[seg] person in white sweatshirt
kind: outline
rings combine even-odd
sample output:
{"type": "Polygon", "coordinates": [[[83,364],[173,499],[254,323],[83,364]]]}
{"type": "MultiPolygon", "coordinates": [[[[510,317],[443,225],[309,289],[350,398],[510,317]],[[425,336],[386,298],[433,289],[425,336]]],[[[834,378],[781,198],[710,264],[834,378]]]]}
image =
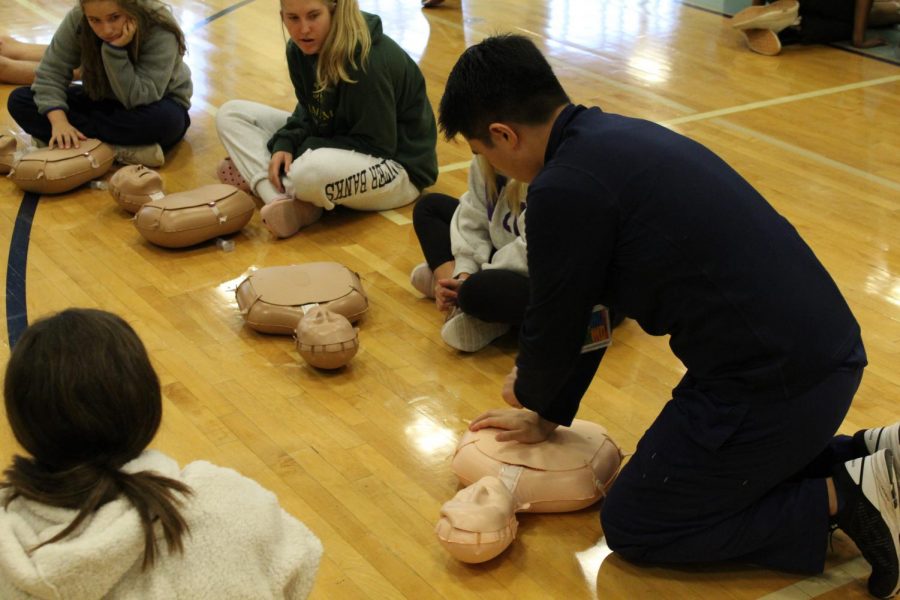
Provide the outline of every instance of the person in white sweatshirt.
{"type": "Polygon", "coordinates": [[[7,416],[15,437],[27,454],[14,456],[0,484],[0,598],[7,600],[26,598],[81,600],[100,598],[305,598],[311,590],[322,552],[322,544],[308,528],[282,509],[273,494],[237,472],[198,460],[181,469],[173,459],[147,448],[161,423],[162,403],[158,379],[140,339],[125,321],[111,313],[90,309],[70,309],[41,320],[29,327],[14,347],[7,366],[4,391],[7,416]]]}
{"type": "Polygon", "coordinates": [[[475,156],[470,166],[468,188],[460,199],[438,193],[427,194],[418,201],[413,213],[414,227],[426,261],[414,268],[411,274],[411,284],[427,297],[434,298],[438,309],[449,313],[441,333],[444,341],[453,348],[469,352],[478,351],[522,321],[529,295],[525,233],[526,185],[498,174],[479,156],[475,156]]]}

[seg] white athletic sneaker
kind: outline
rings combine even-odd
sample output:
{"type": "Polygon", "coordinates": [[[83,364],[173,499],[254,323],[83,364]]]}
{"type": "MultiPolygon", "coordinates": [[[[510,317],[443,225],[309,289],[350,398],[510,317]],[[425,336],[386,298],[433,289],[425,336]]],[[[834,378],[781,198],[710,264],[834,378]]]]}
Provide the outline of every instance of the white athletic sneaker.
{"type": "Polygon", "coordinates": [[[151,144],[149,145],[117,145],[113,146],[115,160],[120,163],[130,165],[135,165],[140,164],[149,167],[160,167],[164,165],[165,161],[165,157],[162,149],[159,144],[151,144]]]}
{"type": "Polygon", "coordinates": [[[434,285],[435,283],[433,271],[429,268],[427,263],[423,262],[414,267],[410,275],[410,282],[412,286],[426,297],[434,299],[434,285]]]}
{"type": "Polygon", "coordinates": [[[868,592],[879,598],[890,598],[900,590],[900,511],[897,475],[894,469],[894,458],[890,450],[882,449],[874,454],[849,461],[835,468],[833,481],[839,497],[843,499],[843,509],[835,516],[834,523],[852,539],[872,568],[868,583],[868,592]]]}
{"type": "Polygon", "coordinates": [[[457,307],[451,312],[441,330],[442,339],[451,347],[466,352],[475,352],[485,347],[497,338],[509,331],[510,325],[502,323],[485,322],[463,312],[457,307]]]}
{"type": "Polygon", "coordinates": [[[895,473],[900,473],[900,421],[889,426],[869,429],[864,432],[863,437],[870,454],[873,454],[878,451],[884,449],[890,449],[893,455],[893,464],[895,473]]]}

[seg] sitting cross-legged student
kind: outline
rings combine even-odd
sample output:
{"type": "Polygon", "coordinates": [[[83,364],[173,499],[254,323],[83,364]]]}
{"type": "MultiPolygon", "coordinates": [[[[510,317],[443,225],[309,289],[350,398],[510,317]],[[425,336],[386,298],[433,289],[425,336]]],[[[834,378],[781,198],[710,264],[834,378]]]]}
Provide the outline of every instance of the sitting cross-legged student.
{"type": "Polygon", "coordinates": [[[522,321],[528,300],[528,287],[525,230],[525,196],[528,186],[495,173],[488,162],[476,156],[470,165],[468,189],[459,200],[441,193],[427,194],[418,201],[413,212],[413,224],[426,261],[417,266],[411,274],[411,284],[428,298],[434,298],[438,309],[449,313],[440,333],[444,341],[453,348],[469,352],[478,351],[522,321]]]}
{"type": "Polygon", "coordinates": [[[424,80],[418,65],[398,44],[383,32],[380,17],[360,11],[357,0],[280,0],[280,17],[289,34],[286,50],[289,74],[298,100],[294,113],[254,102],[233,99],[219,107],[216,119],[218,134],[229,155],[218,167],[220,181],[251,191],[262,200],[261,221],[276,238],[287,238],[320,219],[324,211],[340,205],[356,210],[374,211],[398,208],[414,201],[437,178],[436,127],[424,80]]]}
{"type": "Polygon", "coordinates": [[[190,70],[183,60],[186,49],[184,34],[168,7],[157,0],[79,0],[78,5],[65,16],[39,61],[31,87],[19,87],[9,95],[8,108],[11,116],[24,131],[50,147],[77,148],[85,138],[96,138],[113,146],[118,162],[158,167],[165,163],[165,153],[183,138],[190,124],[188,112],[193,87],[190,70]],[[82,84],[72,85],[74,71],[80,67],[82,84]]]}

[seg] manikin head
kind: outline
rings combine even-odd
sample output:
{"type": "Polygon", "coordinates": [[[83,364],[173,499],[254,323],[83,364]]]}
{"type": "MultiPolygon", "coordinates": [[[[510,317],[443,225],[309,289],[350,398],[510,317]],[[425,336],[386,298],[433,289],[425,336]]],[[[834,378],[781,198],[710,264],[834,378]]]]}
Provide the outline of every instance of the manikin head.
{"type": "Polygon", "coordinates": [[[506,549],[515,538],[518,524],[515,515],[517,508],[513,494],[500,479],[494,476],[486,476],[471,485],[459,491],[454,498],[443,505],[435,531],[441,543],[454,558],[467,563],[480,563],[494,558],[506,549]]]}
{"type": "Polygon", "coordinates": [[[358,350],[358,333],[346,317],[317,305],[306,312],[297,325],[294,333],[298,352],[312,366],[324,369],[336,369],[342,367],[350,361],[358,350]]]}
{"type": "Polygon", "coordinates": [[[444,504],[441,510],[441,516],[448,518],[453,525],[471,531],[496,531],[507,525],[511,517],[515,514],[516,504],[513,495],[497,477],[486,476],[471,485],[459,491],[453,499],[444,504]]]}

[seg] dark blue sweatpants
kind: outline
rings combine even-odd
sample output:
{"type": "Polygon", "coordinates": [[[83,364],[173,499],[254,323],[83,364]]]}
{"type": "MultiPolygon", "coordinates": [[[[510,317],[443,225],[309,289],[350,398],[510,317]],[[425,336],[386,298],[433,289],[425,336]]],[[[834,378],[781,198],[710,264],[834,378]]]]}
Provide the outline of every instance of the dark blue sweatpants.
{"type": "Polygon", "coordinates": [[[866,454],[860,439],[834,435],[843,420],[861,380],[866,358],[861,341],[842,366],[814,387],[790,400],[773,401],[756,398],[718,398],[698,390],[687,376],[673,392],[673,397],[640,441],[633,457],[620,473],[602,507],[602,525],[609,547],[627,559],[657,563],[679,564],[738,560],[787,571],[806,573],[823,571],[829,526],[826,480],[835,464],[866,454]]]}
{"type": "MultiPolygon", "coordinates": [[[[127,109],[118,101],[109,99],[91,100],[80,85],[72,85],[67,91],[68,121],[86,136],[116,145],[140,145],[159,144],[164,150],[168,150],[184,137],[190,122],[187,109],[176,101],[167,97],[153,103],[127,109]]],[[[47,117],[38,112],[32,90],[28,87],[19,87],[10,94],[8,101],[8,109],[11,116],[22,129],[34,137],[46,142],[51,138],[51,126],[47,117]]]]}

